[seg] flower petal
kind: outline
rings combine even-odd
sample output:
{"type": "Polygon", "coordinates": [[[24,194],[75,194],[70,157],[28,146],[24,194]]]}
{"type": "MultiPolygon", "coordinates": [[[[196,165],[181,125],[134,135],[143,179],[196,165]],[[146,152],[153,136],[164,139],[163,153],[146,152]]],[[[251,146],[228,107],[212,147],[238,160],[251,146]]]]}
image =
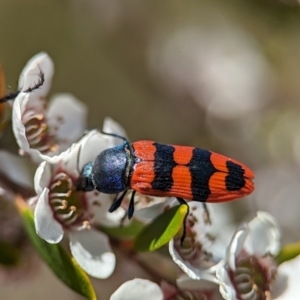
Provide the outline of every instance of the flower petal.
{"type": "Polygon", "coordinates": [[[210,281],[202,280],[194,280],[187,276],[187,275],[184,274],[177,278],[176,283],[177,283],[177,287],[181,289],[182,290],[199,290],[218,289],[218,286],[214,283],[210,281]]]}
{"type": "MultiPolygon", "coordinates": [[[[139,221],[145,224],[152,222],[154,218],[155,218],[164,212],[171,207],[177,206],[179,204],[178,200],[174,197],[157,197],[136,193],[134,198],[135,202],[134,209],[135,209],[134,218],[139,221]]],[[[131,192],[128,193],[123,201],[128,207],[129,205],[131,196],[131,192]]]]}
{"type": "Polygon", "coordinates": [[[230,278],[227,271],[224,267],[219,267],[216,272],[216,276],[219,281],[219,290],[221,294],[225,300],[237,300],[236,296],[236,292],[233,286],[230,278]]]}
{"type": "Polygon", "coordinates": [[[80,266],[90,275],[94,277],[104,279],[109,277],[113,272],[115,268],[116,258],[110,247],[108,237],[104,234],[92,229],[90,230],[74,231],[70,232],[70,246],[71,252],[74,257],[80,266]]]}
{"type": "Polygon", "coordinates": [[[45,187],[47,187],[50,182],[51,178],[51,171],[50,164],[44,161],[38,167],[35,174],[34,179],[34,184],[35,190],[37,195],[40,195],[43,191],[45,187]]]}
{"type": "MultiPolygon", "coordinates": [[[[214,274],[215,273],[215,269],[217,265],[212,265],[209,261],[207,268],[199,268],[198,266],[194,266],[188,261],[183,259],[179,254],[176,249],[174,245],[174,239],[169,242],[169,252],[173,260],[182,270],[185,273],[192,279],[196,280],[205,279],[205,280],[217,283],[217,281],[214,274]]],[[[204,262],[201,264],[203,265],[206,263],[204,262]]]]}
{"type": "Polygon", "coordinates": [[[82,136],[84,131],[86,127],[86,121],[87,109],[86,105],[81,102],[72,95],[70,94],[60,94],[51,99],[48,110],[46,114],[49,126],[52,132],[51,133],[55,134],[56,138],[60,140],[60,151],[63,151],[82,136]]]}
{"type": "Polygon", "coordinates": [[[105,136],[96,130],[91,130],[84,136],[81,139],[78,143],[74,143],[71,148],[62,153],[63,158],[66,163],[65,167],[69,170],[81,170],[86,163],[92,162],[99,153],[108,148],[110,137],[105,136]]]}
{"type": "Polygon", "coordinates": [[[247,224],[243,222],[237,229],[233,236],[229,246],[227,250],[226,257],[227,262],[230,268],[230,269],[235,270],[236,268],[235,264],[236,260],[236,257],[241,251],[243,249],[244,243],[249,233],[249,228],[247,224]]]}
{"type": "Polygon", "coordinates": [[[29,144],[26,137],[26,132],[25,127],[22,121],[22,115],[24,112],[29,99],[29,94],[27,93],[23,93],[21,92],[16,98],[14,101],[13,105],[12,116],[12,121],[13,131],[17,142],[20,148],[26,152],[28,152],[30,148],[29,144]]]}
{"type": "MultiPolygon", "coordinates": [[[[111,118],[110,117],[106,117],[104,120],[103,129],[102,127],[103,132],[108,133],[116,134],[123,137],[127,139],[126,133],[123,127],[118,123],[111,118]]],[[[119,138],[114,138],[114,137],[110,139],[110,143],[108,147],[113,147],[122,144],[122,140],[119,138]]]]}
{"type": "Polygon", "coordinates": [[[249,235],[245,242],[245,249],[250,253],[259,256],[263,256],[266,254],[270,254],[274,256],[278,254],[280,250],[281,242],[280,244],[281,235],[278,224],[276,220],[273,216],[266,212],[258,211],[256,217],[248,224],[250,229],[249,235]]]}
{"type": "Polygon", "coordinates": [[[60,242],[63,237],[64,232],[63,228],[60,223],[58,223],[55,219],[49,203],[48,195],[50,190],[46,187],[40,195],[34,212],[34,216],[36,231],[38,235],[49,243],[56,243],[60,242]]]}
{"type": "Polygon", "coordinates": [[[155,283],[148,280],[137,278],[134,279],[126,282],[121,285],[112,295],[110,299],[111,300],[142,300],[140,299],[147,300],[163,300],[163,293],[160,287],[155,283]]]}
{"type": "Polygon", "coordinates": [[[34,97],[44,97],[47,95],[52,83],[52,79],[54,72],[54,66],[52,61],[48,54],[44,52],[40,52],[30,59],[25,67],[21,73],[19,81],[19,87],[22,91],[26,90],[35,86],[39,79],[40,72],[43,72],[45,81],[41,87],[34,91],[34,97]]]}
{"type": "Polygon", "coordinates": [[[206,206],[209,212],[209,217],[211,222],[207,222],[206,218],[204,216],[206,215],[206,211],[204,210],[203,203],[194,201],[188,203],[190,208],[190,216],[193,221],[193,225],[191,229],[193,233],[198,244],[201,245],[201,251],[208,253],[211,257],[211,259],[217,262],[224,258],[226,250],[226,248],[229,243],[236,228],[236,226],[232,224],[232,216],[230,211],[228,205],[220,204],[216,205],[207,203],[206,206]]]}
{"type": "Polygon", "coordinates": [[[32,148],[28,142],[26,135],[26,130],[22,118],[23,114],[29,105],[29,103],[34,106],[38,105],[41,101],[34,101],[30,98],[30,94],[21,92],[16,98],[13,103],[12,120],[12,125],[14,134],[17,142],[20,148],[25,153],[29,154],[31,158],[34,162],[39,163],[44,160],[59,161],[59,156],[50,157],[47,155],[42,154],[36,149],[32,148]]]}
{"type": "Polygon", "coordinates": [[[278,268],[278,273],[275,281],[272,287],[272,299],[285,300],[298,299],[300,292],[299,278],[300,268],[300,256],[298,256],[291,260],[285,262],[281,264],[278,268]]]}
{"type": "MultiPolygon", "coordinates": [[[[95,193],[95,191],[87,192],[85,195],[92,210],[91,212],[94,216],[93,220],[93,224],[100,224],[107,227],[119,227],[123,220],[126,213],[126,211],[124,208],[120,207],[112,213],[109,212],[109,208],[111,207],[112,203],[112,195],[101,193],[95,193]]],[[[128,218],[125,219],[123,225],[128,224],[128,218]]]]}
{"type": "MultiPolygon", "coordinates": [[[[72,146],[69,150],[65,151],[67,156],[65,157],[65,161],[67,161],[67,168],[70,169],[81,170],[85,164],[92,162],[95,158],[98,155],[104,150],[108,148],[113,147],[123,142],[122,140],[103,134],[96,130],[91,130],[77,143],[72,146]]],[[[116,123],[110,118],[105,120],[104,129],[107,129],[107,132],[111,132],[113,127],[117,128],[117,134],[123,134],[125,130],[118,129],[122,127],[116,123]]]]}

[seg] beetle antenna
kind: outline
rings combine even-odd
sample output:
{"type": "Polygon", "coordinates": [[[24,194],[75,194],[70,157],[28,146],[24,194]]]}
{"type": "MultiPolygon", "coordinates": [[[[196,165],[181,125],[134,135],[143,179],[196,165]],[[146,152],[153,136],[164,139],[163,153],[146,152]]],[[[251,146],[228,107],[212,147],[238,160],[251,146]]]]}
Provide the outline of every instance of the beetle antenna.
{"type": "Polygon", "coordinates": [[[118,138],[123,140],[123,142],[128,148],[130,152],[130,155],[133,156],[133,151],[131,146],[130,145],[128,140],[124,137],[117,134],[109,133],[102,131],[101,132],[101,133],[106,135],[118,138]]]}
{"type": "Polygon", "coordinates": [[[125,144],[129,144],[129,141],[124,137],[117,134],[109,133],[102,131],[101,132],[101,133],[109,136],[115,137],[121,139],[122,139],[125,144]]]}

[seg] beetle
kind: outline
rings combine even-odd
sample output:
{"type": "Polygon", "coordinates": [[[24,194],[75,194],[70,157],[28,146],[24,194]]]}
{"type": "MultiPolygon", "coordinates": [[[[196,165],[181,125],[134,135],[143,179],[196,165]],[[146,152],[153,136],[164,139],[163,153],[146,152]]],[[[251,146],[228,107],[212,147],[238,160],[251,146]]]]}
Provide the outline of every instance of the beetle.
{"type": "Polygon", "coordinates": [[[143,140],[131,143],[125,138],[116,134],[102,132],[105,134],[122,139],[123,143],[117,146],[103,150],[94,160],[83,167],[77,183],[77,190],[86,191],[91,191],[95,189],[106,194],[121,194],[116,198],[108,211],[114,212],[120,205],[128,190],[133,190],[129,204],[128,212],[128,218],[131,218],[134,212],[134,197],[136,192],[146,195],[161,197],[176,197],[181,204],[187,200],[214,203],[233,200],[248,195],[254,190],[253,173],[247,166],[235,160],[214,152],[200,148],[185,146],[160,144],[154,141],[143,140]]]}

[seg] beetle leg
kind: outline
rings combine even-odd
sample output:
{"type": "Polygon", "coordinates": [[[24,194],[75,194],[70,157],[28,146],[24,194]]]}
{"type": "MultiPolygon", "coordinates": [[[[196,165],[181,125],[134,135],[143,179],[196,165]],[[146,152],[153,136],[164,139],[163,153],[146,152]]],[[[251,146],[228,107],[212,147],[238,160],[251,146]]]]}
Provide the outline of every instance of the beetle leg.
{"type": "Polygon", "coordinates": [[[131,219],[134,213],[134,198],[136,191],[133,191],[131,197],[128,210],[128,219],[131,219]]]}
{"type": "Polygon", "coordinates": [[[128,190],[125,190],[118,198],[118,195],[117,195],[110,208],[109,207],[109,212],[113,212],[119,208],[128,190]]]}

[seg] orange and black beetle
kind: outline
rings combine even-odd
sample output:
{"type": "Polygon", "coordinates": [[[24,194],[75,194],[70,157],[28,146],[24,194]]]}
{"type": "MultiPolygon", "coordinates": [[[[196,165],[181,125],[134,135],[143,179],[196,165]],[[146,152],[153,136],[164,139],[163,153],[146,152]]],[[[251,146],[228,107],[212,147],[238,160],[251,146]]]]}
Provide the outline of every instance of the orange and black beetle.
{"type": "Polygon", "coordinates": [[[160,197],[176,197],[181,203],[187,200],[205,202],[224,202],[248,195],[255,189],[252,181],[254,174],[249,168],[235,160],[204,149],[192,147],[160,144],[156,142],[143,140],[131,144],[123,137],[113,134],[107,134],[123,139],[123,144],[103,151],[96,157],[94,161],[84,166],[77,184],[77,189],[85,191],[97,190],[109,194],[117,194],[123,192],[113,203],[109,211],[113,212],[119,207],[126,193],[129,189],[133,190],[127,216],[131,218],[134,212],[134,195],[136,191],[142,194],[160,197]]]}

